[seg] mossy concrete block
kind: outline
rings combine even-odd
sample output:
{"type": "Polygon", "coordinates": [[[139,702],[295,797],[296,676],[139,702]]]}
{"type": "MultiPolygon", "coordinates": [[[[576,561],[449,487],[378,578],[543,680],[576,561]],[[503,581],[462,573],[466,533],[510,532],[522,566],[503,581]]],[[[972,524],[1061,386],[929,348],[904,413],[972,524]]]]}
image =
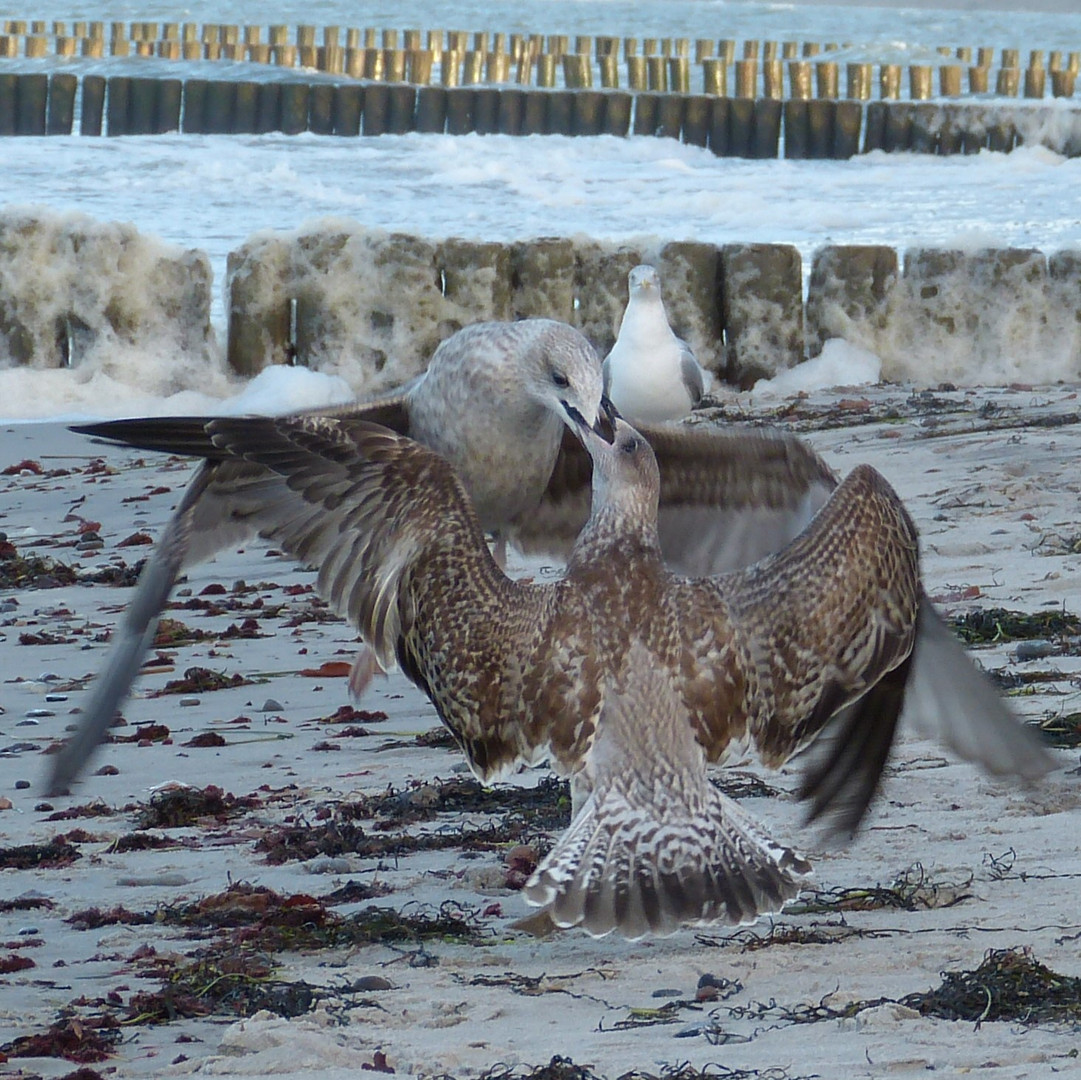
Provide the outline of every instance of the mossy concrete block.
{"type": "Polygon", "coordinates": [[[56,214],[43,211],[10,211],[0,214],[0,355],[10,363],[45,368],[95,366],[106,373],[144,354],[195,370],[211,361],[215,345],[209,321],[211,273],[207,256],[140,235],[131,224],[99,222],[79,214],[56,214]]]}
{"type": "Polygon", "coordinates": [[[1048,305],[1049,331],[1062,342],[1062,348],[1067,350],[1070,368],[1076,376],[1081,376],[1081,249],[1057,251],[1048,256],[1048,305]]]}
{"type": "Polygon", "coordinates": [[[548,317],[570,323],[574,322],[576,287],[576,255],[574,242],[568,238],[551,237],[518,242],[510,246],[511,270],[511,318],[548,317]]]}
{"type": "Polygon", "coordinates": [[[1062,347],[1051,332],[1047,261],[1042,252],[1028,249],[986,249],[969,252],[956,250],[916,250],[906,253],[902,280],[891,301],[890,322],[893,333],[881,353],[884,378],[907,377],[915,369],[935,382],[972,383],[1040,382],[1062,369],[1057,350],[1062,347]]]}
{"type": "Polygon", "coordinates": [[[719,374],[724,366],[722,339],[720,284],[720,253],[715,245],[696,242],[672,242],[664,245],[654,263],[661,279],[662,295],[669,322],[675,333],[690,345],[699,363],[705,368],[719,374]]]}
{"type": "Polygon", "coordinates": [[[344,378],[359,395],[367,396],[400,385],[425,370],[429,357],[442,338],[444,303],[435,243],[414,236],[370,231],[351,224],[343,227],[318,228],[298,235],[293,246],[293,288],[296,301],[296,361],[317,370],[344,378]]]}
{"type": "Polygon", "coordinates": [[[827,339],[838,338],[877,352],[879,339],[887,325],[889,296],[899,274],[899,259],[896,250],[890,247],[871,245],[839,245],[823,247],[815,253],[812,264],[806,306],[806,346],[808,357],[819,355],[827,339]]]}
{"type": "Polygon", "coordinates": [[[446,337],[466,325],[481,321],[512,319],[512,294],[511,251],[507,244],[451,238],[438,245],[437,258],[442,274],[445,309],[441,324],[441,336],[446,337]]]}
{"type": "Polygon", "coordinates": [[[293,358],[293,345],[291,337],[291,307],[292,245],[279,234],[262,234],[251,238],[237,251],[229,253],[227,264],[226,293],[228,297],[228,335],[227,358],[230,369],[242,376],[253,376],[269,365],[289,363],[293,358]]]}
{"type": "Polygon", "coordinates": [[[745,389],[761,378],[770,378],[802,361],[804,354],[804,338],[801,259],[798,250],[790,245],[764,244],[735,244],[722,246],[720,254],[721,302],[726,349],[724,373],[726,380],[745,389]]]}
{"type": "Polygon", "coordinates": [[[572,322],[595,347],[603,358],[615,342],[628,298],[627,277],[630,270],[641,263],[650,261],[656,252],[641,246],[606,244],[580,237],[576,242],[576,285],[577,305],[572,322]]]}

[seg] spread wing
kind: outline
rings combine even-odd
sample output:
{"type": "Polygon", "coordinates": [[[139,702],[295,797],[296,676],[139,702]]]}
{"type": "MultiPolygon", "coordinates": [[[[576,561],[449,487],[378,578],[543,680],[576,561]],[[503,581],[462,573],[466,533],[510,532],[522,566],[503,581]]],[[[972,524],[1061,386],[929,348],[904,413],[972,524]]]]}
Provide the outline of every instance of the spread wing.
{"type": "Polygon", "coordinates": [[[274,539],[298,559],[319,566],[318,589],[339,614],[351,620],[387,671],[397,665],[400,639],[410,631],[414,614],[408,585],[418,562],[433,562],[451,552],[487,568],[492,577],[498,576],[468,497],[449,463],[437,454],[382,427],[355,419],[314,416],[305,418],[217,420],[207,425],[216,445],[267,468],[281,478],[294,498],[275,524],[274,539]]]}
{"type": "MultiPolygon", "coordinates": [[[[843,828],[854,829],[866,809],[884,766],[904,697],[903,690],[915,636],[920,593],[917,537],[913,524],[893,490],[872,467],[861,466],[853,470],[805,532],[781,552],[737,574],[682,585],[682,590],[695,596],[687,605],[698,617],[683,621],[684,647],[701,664],[708,664],[713,636],[709,624],[709,598],[725,606],[736,632],[735,642],[747,665],[744,729],[704,691],[696,701],[698,736],[711,759],[723,757],[732,738],[746,738],[766,765],[776,768],[813,741],[838,713],[852,715],[859,753],[844,756],[836,785],[825,790],[818,810],[839,814],[843,828]],[[894,688],[891,695],[873,693],[882,685],[894,688]]],[[[811,783],[804,794],[816,797],[820,785],[811,783]]]]}
{"type": "MultiPolygon", "coordinates": [[[[258,464],[231,457],[214,443],[209,433],[210,417],[168,417],[111,421],[74,428],[82,433],[147,450],[205,458],[202,464],[145,565],[84,713],[78,732],[53,763],[48,783],[51,793],[67,789],[87,763],[126,698],[155,633],[162,610],[184,569],[256,534],[271,536],[297,499],[282,478],[258,464]]],[[[408,428],[408,399],[401,395],[359,405],[351,405],[299,414],[367,418],[398,428],[408,428]]]]}
{"type": "MultiPolygon", "coordinates": [[[[763,760],[776,766],[811,743],[799,795],[810,800],[810,818],[824,817],[832,831],[850,834],[857,828],[877,787],[901,718],[993,773],[1036,779],[1055,765],[1037,737],[1009,713],[989,680],[977,669],[933,608],[920,583],[916,530],[895,492],[875,469],[861,465],[847,477],[802,535],[781,552],[737,574],[691,587],[720,589],[756,671],[762,710],[747,732],[763,760]]],[[[718,715],[703,722],[698,735],[709,753],[720,754],[731,736],[729,720],[718,715]]],[[[707,639],[701,627],[684,624],[688,642],[707,639]]]]}
{"type": "Polygon", "coordinates": [[[205,463],[198,471],[141,572],[137,588],[113,637],[108,660],[95,682],[78,729],[52,761],[47,786],[47,793],[53,796],[65,792],[75,780],[105,736],[140,667],[144,656],[153,641],[160,615],[179,574],[192,532],[199,503],[207,488],[213,467],[205,463]]]}
{"type": "MultiPolygon", "coordinates": [[[[661,480],[658,528],[666,562],[671,570],[691,576],[705,576],[742,568],[775,551],[797,536],[827,499],[837,483],[830,468],[804,441],[783,433],[756,430],[720,431],[699,426],[667,424],[637,427],[655,449],[661,480]]],[[[523,552],[566,557],[589,515],[592,467],[587,453],[568,431],[565,435],[544,499],[536,511],[515,523],[508,538],[523,552]]]]}

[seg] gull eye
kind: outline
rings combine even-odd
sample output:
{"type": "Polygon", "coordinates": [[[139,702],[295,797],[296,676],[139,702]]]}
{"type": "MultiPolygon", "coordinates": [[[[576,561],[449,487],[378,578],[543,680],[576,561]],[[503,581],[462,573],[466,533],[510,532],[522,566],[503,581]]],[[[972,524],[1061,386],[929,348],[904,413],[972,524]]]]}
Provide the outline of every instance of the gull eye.
{"type": "Polygon", "coordinates": [[[624,440],[620,445],[620,449],[624,454],[632,455],[638,450],[638,440],[632,436],[624,440]]]}
{"type": "Polygon", "coordinates": [[[552,381],[557,388],[564,389],[569,386],[569,379],[562,372],[554,371],[551,376],[552,381]]]}

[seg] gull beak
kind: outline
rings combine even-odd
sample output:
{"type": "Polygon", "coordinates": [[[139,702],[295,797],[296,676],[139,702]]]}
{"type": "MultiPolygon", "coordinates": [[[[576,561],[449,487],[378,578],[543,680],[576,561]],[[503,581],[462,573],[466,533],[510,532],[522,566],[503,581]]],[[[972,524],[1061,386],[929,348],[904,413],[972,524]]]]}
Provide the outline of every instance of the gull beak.
{"type": "Polygon", "coordinates": [[[572,425],[572,429],[583,444],[588,446],[588,440],[594,436],[601,438],[605,443],[611,445],[615,436],[615,424],[619,417],[618,411],[607,397],[602,397],[596,421],[592,426],[577,408],[565,401],[560,402],[572,425]]]}
{"type": "Polygon", "coordinates": [[[597,421],[593,426],[592,431],[602,438],[606,443],[610,444],[614,441],[616,421],[620,419],[620,414],[612,402],[607,396],[603,395],[597,421]]]}

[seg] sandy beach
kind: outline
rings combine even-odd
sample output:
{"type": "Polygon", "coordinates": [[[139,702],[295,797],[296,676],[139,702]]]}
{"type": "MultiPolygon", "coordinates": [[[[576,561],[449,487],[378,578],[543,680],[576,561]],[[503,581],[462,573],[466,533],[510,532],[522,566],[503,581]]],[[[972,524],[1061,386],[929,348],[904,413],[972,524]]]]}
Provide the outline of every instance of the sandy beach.
{"type": "MultiPolygon", "coordinates": [[[[41,790],[50,750],[72,724],[128,595],[131,568],[145,555],[192,472],[189,463],[96,445],[51,423],[0,428],[0,527],[11,546],[0,565],[0,727],[0,1041],[0,1076],[63,1077],[82,1065],[102,1076],[356,1075],[359,1069],[428,1076],[524,1075],[562,1055],[549,1077],[671,1073],[770,1078],[954,1075],[1041,1077],[1076,1068],[1078,1012],[1068,1021],[995,1020],[999,1000],[989,981],[983,1022],[922,1014],[916,997],[980,966],[989,950],[1017,949],[1060,975],[1081,978],[1077,751],[1057,749],[1062,768],[1032,791],[991,780],[910,732],[899,744],[863,832],[847,848],[832,848],[802,822],[795,763],[777,775],[730,768],[720,778],[777,837],[813,859],[816,887],[782,915],[742,929],[704,928],[636,943],[569,932],[539,938],[512,926],[529,912],[518,892],[524,866],[558,834],[569,808],[565,790],[543,769],[487,792],[472,782],[421,693],[395,674],[351,704],[343,676],[358,640],[311,592],[314,574],[260,544],[229,553],[189,575],[124,719],[74,794],[46,801],[41,790]],[[84,1057],[40,1056],[43,1043],[84,1057]]],[[[804,434],[841,473],[864,460],[880,468],[903,495],[921,531],[927,590],[948,614],[1005,609],[1033,616],[1081,612],[1081,401],[1072,387],[913,393],[897,386],[814,393],[798,401],[731,399],[694,422],[777,422],[804,434]]],[[[1050,628],[1035,640],[1018,641],[1001,613],[984,618],[1000,639],[977,649],[980,663],[1001,673],[1018,713],[1035,722],[1079,712],[1080,627],[1050,628]]],[[[559,569],[533,564],[515,572],[553,575],[559,569]]]]}

